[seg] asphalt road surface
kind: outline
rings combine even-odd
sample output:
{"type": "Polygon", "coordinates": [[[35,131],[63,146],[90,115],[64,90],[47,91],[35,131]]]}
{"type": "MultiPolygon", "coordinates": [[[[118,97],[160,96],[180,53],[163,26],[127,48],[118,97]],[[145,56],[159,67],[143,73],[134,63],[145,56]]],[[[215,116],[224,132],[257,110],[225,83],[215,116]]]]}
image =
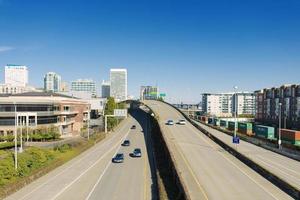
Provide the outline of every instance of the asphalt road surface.
{"type": "MultiPolygon", "coordinates": [[[[300,191],[300,162],[278,154],[273,152],[257,146],[253,144],[240,140],[240,144],[237,146],[237,150],[258,164],[287,182],[292,185],[300,191]]],[[[227,135],[222,132],[209,127],[198,122],[197,123],[203,128],[230,146],[235,147],[232,143],[232,136],[227,135]]]]}
{"type": "Polygon", "coordinates": [[[216,144],[188,122],[186,125],[166,125],[165,123],[168,119],[172,119],[176,122],[180,119],[184,118],[180,113],[170,106],[164,103],[156,101],[144,101],[158,116],[160,125],[162,129],[163,135],[170,151],[175,160],[175,164],[185,187],[191,199],[212,199],[245,200],[249,199],[253,200],[284,199],[290,199],[292,198],[244,164],[216,144]]]}
{"type": "Polygon", "coordinates": [[[10,200],[70,200],[68,199],[77,200],[99,199],[108,200],[128,199],[135,200],[146,200],[156,198],[151,194],[154,194],[153,185],[153,178],[151,174],[150,162],[152,162],[151,154],[149,159],[145,140],[148,138],[147,123],[147,118],[139,113],[135,114],[136,119],[130,117],[123,121],[116,131],[110,134],[102,141],[69,162],[33,182],[5,199],[10,200]],[[124,163],[115,164],[110,161],[117,152],[124,153],[125,158],[124,163]],[[132,158],[128,155],[135,148],[142,148],[142,158],[132,158]],[[130,147],[123,147],[120,145],[125,139],[129,139],[131,143],[130,147]],[[132,124],[136,124],[136,129],[131,129],[132,124]],[[139,125],[138,121],[144,123],[139,125]]]}

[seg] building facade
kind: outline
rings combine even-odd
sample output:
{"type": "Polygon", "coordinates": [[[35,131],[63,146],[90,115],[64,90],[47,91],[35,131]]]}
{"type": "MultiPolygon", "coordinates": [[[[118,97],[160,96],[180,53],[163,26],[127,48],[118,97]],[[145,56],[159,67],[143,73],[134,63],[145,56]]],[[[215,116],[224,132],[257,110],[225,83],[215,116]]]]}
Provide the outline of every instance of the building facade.
{"type": "Polygon", "coordinates": [[[255,112],[255,101],[256,97],[254,93],[244,92],[240,93],[236,93],[233,95],[232,104],[233,102],[232,110],[233,116],[236,111],[237,115],[238,116],[242,115],[246,115],[253,116],[254,118],[255,112]]]}
{"type": "Polygon", "coordinates": [[[110,82],[108,81],[104,81],[104,79],[101,85],[101,96],[102,98],[106,98],[110,97],[110,82]]]}
{"type": "Polygon", "coordinates": [[[33,91],[37,90],[33,87],[29,86],[14,86],[10,84],[0,84],[0,94],[15,94],[27,92],[33,91]]]}
{"type": "Polygon", "coordinates": [[[68,92],[69,90],[69,86],[67,82],[63,81],[61,83],[61,92],[68,92]]]}
{"type": "Polygon", "coordinates": [[[26,66],[20,65],[15,65],[9,64],[5,66],[5,84],[8,84],[14,86],[26,87],[28,84],[28,70],[26,66]]]}
{"type": "Polygon", "coordinates": [[[300,85],[292,84],[294,85],[283,85],[280,87],[266,88],[256,94],[262,98],[256,101],[256,105],[262,105],[257,107],[256,121],[261,122],[266,124],[278,126],[279,122],[279,115],[281,112],[281,120],[282,122],[281,127],[291,129],[300,129],[300,85]]]}
{"type": "Polygon", "coordinates": [[[141,86],[140,91],[140,99],[143,100],[155,100],[159,98],[159,88],[155,86],[141,86]]]}
{"type": "Polygon", "coordinates": [[[16,113],[27,114],[33,117],[29,117],[28,121],[31,128],[45,127],[52,125],[58,127],[62,136],[74,136],[80,134],[80,130],[86,122],[90,108],[90,104],[86,102],[66,96],[55,93],[37,92],[31,92],[27,93],[11,95],[0,95],[0,135],[14,134],[15,117],[16,113]]]}
{"type": "Polygon", "coordinates": [[[232,115],[232,103],[233,93],[206,93],[202,94],[202,106],[203,112],[209,115],[221,117],[231,117],[232,115]]]}
{"type": "Polygon", "coordinates": [[[44,90],[46,91],[53,92],[57,92],[61,91],[61,76],[57,74],[54,72],[48,72],[44,77],[44,90]]]}
{"type": "Polygon", "coordinates": [[[111,69],[110,72],[110,96],[115,98],[116,101],[123,101],[127,99],[127,70],[125,69],[111,69]]]}
{"type": "Polygon", "coordinates": [[[91,97],[96,97],[97,95],[96,88],[96,84],[93,80],[89,79],[79,79],[75,81],[72,81],[71,84],[71,92],[82,92],[90,94],[91,97]]]}
{"type": "Polygon", "coordinates": [[[244,115],[255,115],[255,97],[254,93],[243,92],[239,92],[239,93],[207,93],[202,94],[202,111],[208,115],[220,117],[230,117],[234,116],[234,113],[237,113],[237,116],[244,115]],[[237,108],[237,110],[234,109],[237,108]]]}

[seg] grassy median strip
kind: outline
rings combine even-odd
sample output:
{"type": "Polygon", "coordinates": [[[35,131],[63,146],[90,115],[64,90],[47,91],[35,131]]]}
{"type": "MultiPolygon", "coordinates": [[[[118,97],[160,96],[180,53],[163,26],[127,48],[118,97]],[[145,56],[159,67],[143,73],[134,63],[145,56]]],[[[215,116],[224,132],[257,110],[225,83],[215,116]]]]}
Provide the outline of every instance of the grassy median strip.
{"type": "Polygon", "coordinates": [[[59,166],[60,166],[78,155],[105,138],[105,133],[97,133],[90,137],[89,141],[83,139],[73,144],[66,144],[49,149],[34,147],[29,147],[25,149],[23,153],[18,153],[18,170],[16,171],[14,167],[14,155],[13,151],[9,150],[0,150],[0,200],[16,191],[59,166]]]}

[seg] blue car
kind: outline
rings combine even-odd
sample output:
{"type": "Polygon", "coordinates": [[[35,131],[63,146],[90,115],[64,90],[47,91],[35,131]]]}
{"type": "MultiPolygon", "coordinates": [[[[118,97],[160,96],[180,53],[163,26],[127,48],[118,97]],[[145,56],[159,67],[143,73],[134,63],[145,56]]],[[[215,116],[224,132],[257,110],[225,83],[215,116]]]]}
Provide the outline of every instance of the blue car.
{"type": "Polygon", "coordinates": [[[124,154],[123,153],[120,153],[116,154],[116,155],[112,160],[113,163],[123,163],[124,161],[124,154]]]}

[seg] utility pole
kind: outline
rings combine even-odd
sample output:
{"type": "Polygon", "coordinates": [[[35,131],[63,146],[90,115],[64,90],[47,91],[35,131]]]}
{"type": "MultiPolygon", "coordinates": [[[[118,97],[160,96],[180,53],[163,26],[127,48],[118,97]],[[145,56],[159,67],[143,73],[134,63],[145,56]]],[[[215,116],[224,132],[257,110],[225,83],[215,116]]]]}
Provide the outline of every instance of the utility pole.
{"type": "Polygon", "coordinates": [[[281,148],[281,111],[282,103],[279,103],[279,121],[278,136],[278,146],[280,150],[281,148]]]}
{"type": "Polygon", "coordinates": [[[15,132],[14,130],[15,134],[15,153],[14,158],[15,166],[15,170],[17,170],[17,164],[18,166],[17,159],[17,122],[18,124],[17,120],[18,122],[17,114],[16,103],[14,102],[15,117],[15,132]]]}
{"type": "Polygon", "coordinates": [[[235,122],[234,133],[234,137],[236,137],[237,122],[237,108],[238,110],[237,105],[237,92],[235,91],[239,88],[236,86],[234,86],[234,114],[235,122]]]}
{"type": "Polygon", "coordinates": [[[87,128],[88,137],[87,135],[87,137],[89,141],[90,129],[89,131],[90,123],[90,108],[89,106],[88,115],[87,128]]]}

